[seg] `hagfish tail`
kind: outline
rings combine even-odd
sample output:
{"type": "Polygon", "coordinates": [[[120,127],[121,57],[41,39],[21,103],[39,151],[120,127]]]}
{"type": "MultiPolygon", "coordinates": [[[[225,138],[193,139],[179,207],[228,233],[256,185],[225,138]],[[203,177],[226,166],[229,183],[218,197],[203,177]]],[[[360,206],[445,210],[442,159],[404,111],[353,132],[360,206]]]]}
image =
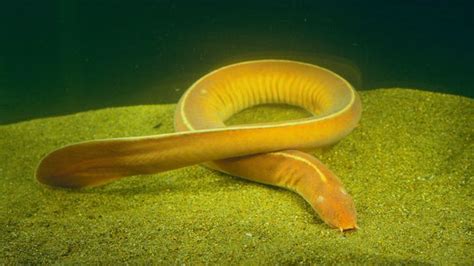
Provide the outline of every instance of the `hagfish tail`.
{"type": "Polygon", "coordinates": [[[95,140],[68,145],[52,152],[42,159],[36,171],[37,180],[46,185],[76,188],[98,186],[126,176],[156,173],[200,163],[219,171],[254,181],[290,189],[303,197],[327,224],[342,231],[357,228],[355,207],[352,199],[334,173],[315,157],[303,151],[332,144],[349,134],[357,126],[361,113],[361,104],[358,95],[348,82],[333,72],[315,65],[288,60],[260,60],[239,63],[218,69],[202,77],[187,90],[178,103],[175,115],[176,133],[150,136],[95,140]],[[308,118],[283,122],[232,126],[226,127],[224,121],[234,114],[248,107],[271,103],[289,104],[304,108],[314,115],[308,118]]]}

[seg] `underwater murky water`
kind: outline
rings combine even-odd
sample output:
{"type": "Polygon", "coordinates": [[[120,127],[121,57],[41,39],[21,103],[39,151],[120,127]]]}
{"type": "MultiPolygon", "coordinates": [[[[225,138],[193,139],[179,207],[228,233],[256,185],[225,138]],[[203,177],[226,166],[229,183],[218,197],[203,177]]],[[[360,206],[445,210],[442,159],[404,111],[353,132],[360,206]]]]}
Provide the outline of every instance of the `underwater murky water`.
{"type": "Polygon", "coordinates": [[[128,2],[106,1],[68,1],[50,2],[28,1],[11,1],[1,7],[2,34],[0,38],[0,124],[114,106],[163,103],[174,103],[188,86],[204,74],[223,65],[251,59],[274,58],[292,59],[326,66],[340,73],[362,89],[385,87],[410,87],[474,97],[471,63],[474,59],[472,48],[472,4],[419,1],[412,3],[371,4],[348,1],[344,4],[312,1],[259,1],[148,1],[128,2]]]}
{"type": "MultiPolygon", "coordinates": [[[[161,1],[39,1],[9,1],[0,7],[0,151],[0,239],[0,263],[45,263],[150,262],[164,264],[208,263],[277,264],[367,263],[470,264],[474,261],[472,171],[474,152],[473,140],[474,100],[463,97],[395,88],[404,87],[474,97],[472,3],[417,1],[371,4],[360,1],[331,2],[307,1],[161,1]],[[315,155],[334,170],[343,180],[357,207],[360,230],[345,234],[331,230],[297,193],[239,179],[198,166],[191,166],[154,175],[126,178],[103,187],[73,191],[48,187],[37,182],[35,172],[39,162],[47,153],[64,145],[94,139],[163,134],[173,131],[174,104],[182,94],[192,83],[210,71],[231,63],[262,58],[291,59],[321,65],[340,74],[362,91],[363,118],[354,132],[334,146],[316,151],[315,155]],[[92,110],[100,110],[60,117],[51,117],[92,110]],[[37,118],[46,119],[15,123],[37,118]]],[[[302,110],[279,105],[258,107],[241,112],[227,121],[228,125],[296,119],[308,115],[302,110]]]]}

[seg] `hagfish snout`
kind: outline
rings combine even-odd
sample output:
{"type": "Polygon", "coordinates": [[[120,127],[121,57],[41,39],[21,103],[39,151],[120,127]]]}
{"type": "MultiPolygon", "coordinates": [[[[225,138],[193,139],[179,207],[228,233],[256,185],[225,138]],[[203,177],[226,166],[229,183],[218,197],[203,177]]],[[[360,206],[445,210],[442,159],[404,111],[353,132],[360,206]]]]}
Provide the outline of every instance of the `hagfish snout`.
{"type": "Polygon", "coordinates": [[[319,193],[314,195],[310,202],[313,208],[326,223],[333,227],[341,230],[341,231],[357,229],[357,222],[355,205],[351,197],[342,186],[336,185],[328,185],[319,193]]]}

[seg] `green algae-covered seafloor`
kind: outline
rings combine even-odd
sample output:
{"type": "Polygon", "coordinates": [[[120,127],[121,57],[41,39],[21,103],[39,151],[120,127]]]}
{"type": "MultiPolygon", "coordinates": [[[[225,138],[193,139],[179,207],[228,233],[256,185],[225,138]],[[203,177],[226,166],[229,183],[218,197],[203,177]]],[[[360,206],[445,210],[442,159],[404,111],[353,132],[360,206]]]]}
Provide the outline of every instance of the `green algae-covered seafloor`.
{"type": "MultiPolygon", "coordinates": [[[[52,150],[66,144],[92,139],[157,134],[173,131],[174,105],[161,105],[114,108],[0,126],[0,263],[109,263],[116,262],[176,264],[181,263],[257,264],[330,263],[405,263],[474,264],[474,206],[473,161],[474,101],[468,98],[406,89],[380,89],[360,92],[364,110],[359,127],[339,143],[316,153],[342,180],[354,199],[358,212],[360,230],[342,233],[325,225],[302,198],[289,191],[243,180],[197,166],[193,166],[154,175],[126,178],[102,187],[79,190],[51,188],[38,183],[34,177],[35,168],[42,157],[52,150]]],[[[228,123],[267,121],[301,117],[304,113],[295,109],[271,106],[257,108],[239,114],[228,123]]]]}

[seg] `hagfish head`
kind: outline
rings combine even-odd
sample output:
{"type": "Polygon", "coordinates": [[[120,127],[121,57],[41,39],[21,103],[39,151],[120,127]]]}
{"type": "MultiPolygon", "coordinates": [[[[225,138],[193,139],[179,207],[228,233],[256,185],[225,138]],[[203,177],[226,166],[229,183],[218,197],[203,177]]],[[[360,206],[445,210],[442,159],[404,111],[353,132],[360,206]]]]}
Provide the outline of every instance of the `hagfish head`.
{"type": "Polygon", "coordinates": [[[322,190],[311,199],[311,205],[319,215],[323,221],[329,225],[342,231],[357,229],[357,222],[355,205],[351,197],[341,185],[337,183],[330,184],[326,184],[324,190],[322,190]]]}

